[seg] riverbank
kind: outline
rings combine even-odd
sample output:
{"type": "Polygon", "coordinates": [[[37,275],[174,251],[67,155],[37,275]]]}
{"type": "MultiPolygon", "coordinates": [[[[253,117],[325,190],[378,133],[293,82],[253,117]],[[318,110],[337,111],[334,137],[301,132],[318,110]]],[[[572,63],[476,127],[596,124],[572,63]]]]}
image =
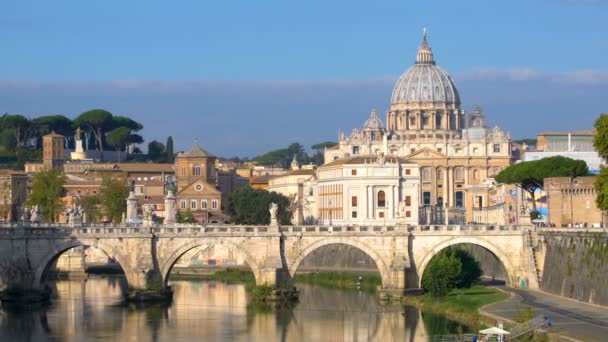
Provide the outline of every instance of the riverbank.
{"type": "Polygon", "coordinates": [[[445,315],[449,318],[466,324],[472,327],[477,327],[485,323],[495,324],[480,313],[479,309],[484,306],[490,304],[509,298],[509,295],[495,288],[481,285],[478,285],[467,289],[457,289],[453,290],[443,297],[434,297],[427,293],[419,296],[407,296],[402,299],[402,303],[412,305],[427,312],[445,315]]]}
{"type": "Polygon", "coordinates": [[[297,283],[304,283],[328,288],[351,289],[359,289],[370,293],[374,293],[377,287],[381,285],[381,279],[379,275],[348,272],[339,272],[333,271],[331,272],[319,272],[296,274],[294,281],[297,283]]]}

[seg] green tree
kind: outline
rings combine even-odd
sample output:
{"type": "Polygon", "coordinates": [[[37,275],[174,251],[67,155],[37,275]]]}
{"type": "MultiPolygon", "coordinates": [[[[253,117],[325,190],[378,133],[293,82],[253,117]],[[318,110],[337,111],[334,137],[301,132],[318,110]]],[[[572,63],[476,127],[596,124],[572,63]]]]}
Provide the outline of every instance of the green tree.
{"type": "Polygon", "coordinates": [[[115,148],[118,153],[118,157],[119,163],[121,160],[121,151],[126,148],[126,147],[129,142],[129,138],[131,134],[131,130],[126,127],[117,127],[107,134],[106,139],[107,143],[115,147],[115,148]]]}
{"type": "MultiPolygon", "coordinates": [[[[603,113],[595,122],[596,133],[593,140],[593,144],[600,157],[606,162],[608,159],[608,114],[603,113]]],[[[608,168],[604,166],[600,166],[600,172],[595,181],[595,188],[597,193],[596,200],[597,206],[604,212],[608,210],[608,168]]]]}
{"type": "Polygon", "coordinates": [[[323,153],[326,148],[330,148],[337,145],[339,143],[331,141],[330,141],[327,141],[319,143],[316,144],[311,146],[312,149],[323,153]]]}
{"type": "Polygon", "coordinates": [[[102,109],[93,109],[79,115],[73,122],[74,127],[82,127],[92,132],[95,138],[100,156],[100,158],[103,162],[103,139],[107,131],[113,127],[113,117],[111,113],[102,109]]]}
{"type": "Polygon", "coordinates": [[[41,210],[45,222],[55,222],[55,216],[62,210],[63,206],[62,197],[64,193],[63,187],[65,183],[64,175],[59,171],[55,169],[51,169],[47,170],[44,170],[35,174],[32,181],[32,187],[30,197],[27,203],[31,206],[38,205],[41,210]]]}
{"type": "Polygon", "coordinates": [[[432,258],[424,273],[422,281],[422,285],[425,291],[429,292],[433,296],[446,296],[451,290],[455,288],[458,282],[458,277],[462,270],[462,264],[459,259],[449,253],[442,251],[436,256],[432,258]]]}
{"type": "Polygon", "coordinates": [[[442,296],[446,294],[451,290],[455,288],[468,288],[478,283],[482,274],[481,268],[479,264],[469,252],[457,246],[455,247],[449,247],[443,250],[434,257],[432,259],[424,272],[422,282],[423,288],[434,296],[442,296]]]}
{"type": "Polygon", "coordinates": [[[26,137],[27,131],[30,125],[30,121],[22,115],[16,115],[4,114],[0,122],[0,127],[3,131],[7,130],[11,131],[14,135],[15,141],[17,147],[22,146],[26,137]]]}
{"type": "Polygon", "coordinates": [[[167,138],[166,145],[166,162],[169,163],[173,163],[174,161],[174,148],[173,146],[174,144],[172,136],[170,136],[167,138]]]}
{"type": "Polygon", "coordinates": [[[521,162],[512,165],[501,171],[495,178],[496,182],[507,184],[514,184],[520,187],[529,193],[531,197],[534,211],[536,211],[535,190],[544,188],[544,179],[551,177],[573,177],[584,176],[588,174],[588,168],[585,162],[581,160],[576,160],[560,156],[555,156],[533,161],[521,162]]]}
{"type": "Polygon", "coordinates": [[[196,221],[195,220],[190,209],[188,207],[187,209],[183,211],[179,211],[177,215],[177,222],[180,223],[193,223],[196,221]]]}
{"type": "Polygon", "coordinates": [[[231,215],[232,221],[238,224],[270,224],[270,215],[269,210],[270,204],[274,202],[278,205],[277,217],[280,224],[290,224],[291,217],[290,200],[285,196],[275,192],[269,192],[265,190],[255,189],[247,186],[231,193],[228,198],[228,203],[226,207],[227,212],[231,215]]]}
{"type": "Polygon", "coordinates": [[[151,141],[148,145],[148,158],[149,160],[157,162],[162,160],[164,156],[165,150],[165,146],[161,143],[155,140],[151,141]]]}
{"type": "Polygon", "coordinates": [[[122,220],[122,215],[126,210],[126,199],[128,196],[130,190],[126,179],[122,178],[115,178],[107,176],[103,178],[99,196],[104,215],[114,223],[118,223],[122,220]]]}
{"type": "Polygon", "coordinates": [[[99,222],[101,218],[101,200],[100,196],[96,195],[89,195],[81,198],[80,200],[80,204],[86,216],[88,222],[95,223],[99,222]]]}

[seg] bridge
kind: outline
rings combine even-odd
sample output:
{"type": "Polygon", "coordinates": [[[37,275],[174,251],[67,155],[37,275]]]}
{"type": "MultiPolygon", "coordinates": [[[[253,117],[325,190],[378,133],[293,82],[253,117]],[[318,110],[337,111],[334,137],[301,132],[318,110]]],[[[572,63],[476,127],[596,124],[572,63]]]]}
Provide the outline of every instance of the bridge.
{"type": "Polygon", "coordinates": [[[0,224],[0,283],[6,286],[13,285],[36,289],[43,288],[47,274],[58,257],[67,250],[81,246],[97,247],[122,267],[130,289],[148,289],[152,281],[160,282],[166,287],[173,266],[180,257],[193,248],[206,245],[223,245],[241,257],[252,270],[257,284],[266,284],[279,288],[293,288],[293,278],[303,260],[315,250],[333,244],[343,244],[357,248],[373,259],[381,276],[382,283],[381,294],[403,295],[407,289],[420,289],[422,276],[431,259],[442,250],[452,245],[469,244],[483,247],[493,254],[503,265],[508,285],[516,286],[521,279],[528,280],[527,286],[538,286],[537,276],[538,272],[530,241],[530,226],[507,225],[503,226],[492,225],[364,226],[279,226],[201,225],[179,224],[146,227],[131,225],[86,225],[0,224]]]}

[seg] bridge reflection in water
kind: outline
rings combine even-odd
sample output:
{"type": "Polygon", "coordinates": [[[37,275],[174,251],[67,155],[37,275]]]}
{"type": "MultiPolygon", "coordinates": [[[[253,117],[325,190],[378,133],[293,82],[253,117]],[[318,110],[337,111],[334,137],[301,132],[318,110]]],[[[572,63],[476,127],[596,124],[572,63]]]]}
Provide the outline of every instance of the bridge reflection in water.
{"type": "Polygon", "coordinates": [[[300,285],[301,293],[300,302],[293,309],[266,310],[248,306],[248,295],[243,284],[233,285],[211,281],[170,281],[175,289],[174,303],[167,307],[153,307],[138,309],[117,306],[125,280],[121,277],[108,278],[90,278],[86,281],[66,280],[52,283],[56,296],[52,306],[44,310],[12,312],[0,310],[0,341],[40,341],[52,339],[66,341],[103,340],[130,341],[308,341],[426,341],[428,337],[420,312],[414,308],[400,306],[388,307],[379,305],[374,296],[363,292],[326,289],[300,285]]]}

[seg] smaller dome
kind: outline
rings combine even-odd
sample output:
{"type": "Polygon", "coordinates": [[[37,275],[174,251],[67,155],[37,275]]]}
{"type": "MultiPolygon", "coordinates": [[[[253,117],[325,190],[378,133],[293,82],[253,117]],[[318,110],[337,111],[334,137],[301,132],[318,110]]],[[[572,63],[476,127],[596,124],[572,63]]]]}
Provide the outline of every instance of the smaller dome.
{"type": "Polygon", "coordinates": [[[377,112],[375,108],[373,108],[371,114],[370,118],[365,122],[364,126],[364,130],[368,131],[371,130],[377,131],[382,130],[384,130],[384,126],[382,122],[378,117],[377,112]]]}

